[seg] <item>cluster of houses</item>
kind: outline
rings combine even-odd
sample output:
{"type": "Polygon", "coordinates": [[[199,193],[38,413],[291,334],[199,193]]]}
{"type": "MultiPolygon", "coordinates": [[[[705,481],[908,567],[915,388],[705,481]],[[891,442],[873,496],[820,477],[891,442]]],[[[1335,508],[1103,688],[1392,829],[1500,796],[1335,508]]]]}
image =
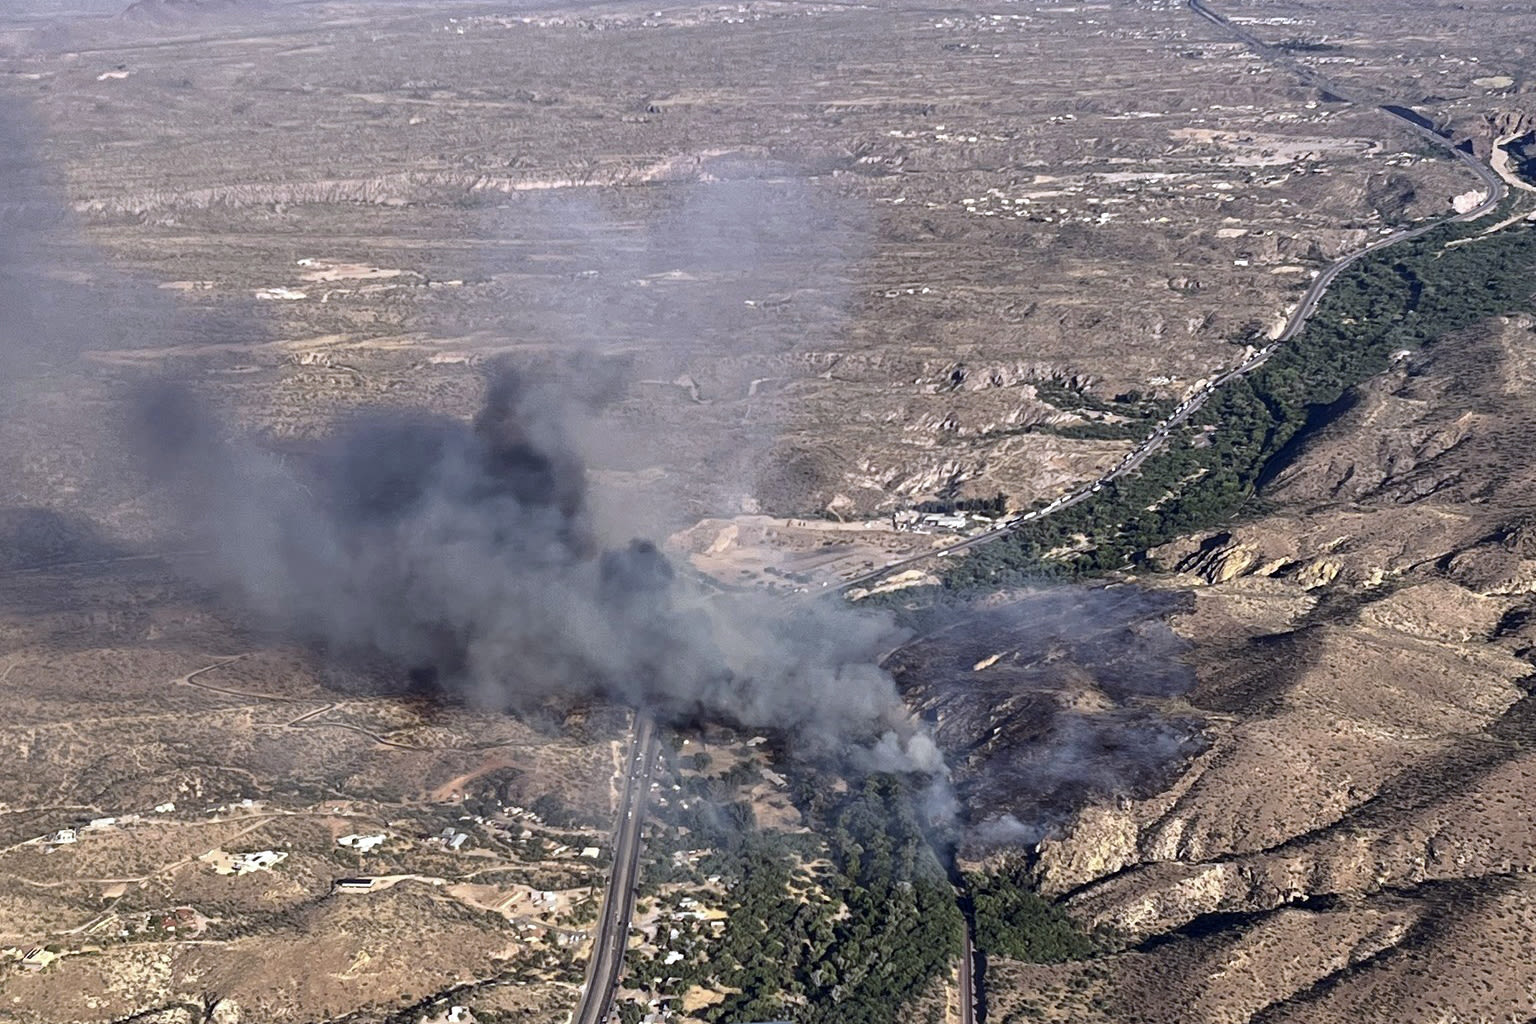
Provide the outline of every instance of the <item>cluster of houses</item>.
{"type": "MultiPolygon", "coordinates": [[[[370,852],[388,842],[389,836],[385,833],[361,834],[355,833],[342,836],[336,839],[338,846],[354,850],[361,854],[370,852]]],[[[457,851],[464,847],[471,838],[470,834],[451,827],[445,827],[437,835],[426,837],[425,841],[429,844],[441,846],[452,851],[457,851]]]]}
{"type": "MultiPolygon", "coordinates": [[[[128,813],[116,816],[101,816],[58,829],[51,833],[38,837],[29,842],[46,846],[49,850],[78,842],[88,833],[135,825],[144,822],[148,815],[167,815],[175,812],[177,808],[175,801],[164,801],[153,806],[152,810],[142,813],[128,813]]],[[[218,816],[236,811],[250,811],[258,808],[259,802],[248,797],[228,804],[204,809],[203,813],[217,820],[218,816]]]]}
{"type": "MultiPolygon", "coordinates": [[[[385,833],[363,834],[355,833],[342,836],[336,839],[338,846],[354,850],[361,854],[370,852],[388,842],[389,836],[385,833]]],[[[426,843],[456,852],[464,848],[472,839],[472,834],[448,825],[435,835],[424,838],[426,843]]],[[[601,848],[594,846],[581,847],[576,855],[589,859],[598,859],[601,854],[601,848]]],[[[496,824],[483,822],[494,834],[506,839],[514,838],[509,829],[496,824]]],[[[560,856],[570,853],[573,848],[567,845],[557,845],[551,852],[551,856],[560,856]]],[[[526,840],[533,837],[532,831],[525,828],[515,838],[526,840]]]]}
{"type": "MultiPolygon", "coordinates": [[[[77,843],[85,833],[105,831],[113,828],[133,825],[144,821],[144,816],[135,812],[119,816],[102,816],[71,826],[61,828],[48,835],[32,840],[32,842],[45,845],[49,848],[77,843]]],[[[175,805],[172,801],[155,805],[151,814],[167,814],[175,811],[175,805]]]]}
{"type": "Polygon", "coordinates": [[[521,828],[515,835],[510,828],[503,824],[493,822],[487,825],[492,834],[504,840],[510,841],[516,839],[525,841],[533,838],[534,833],[529,828],[521,828]]]}
{"type": "MultiPolygon", "coordinates": [[[[172,934],[190,934],[200,932],[204,926],[204,922],[192,907],[184,906],[167,913],[150,915],[147,925],[157,926],[161,931],[172,934]]],[[[119,936],[126,936],[131,933],[125,928],[119,932],[119,936]]]]}
{"type": "Polygon", "coordinates": [[[544,824],[541,816],[537,813],[517,805],[508,805],[503,808],[503,814],[527,819],[535,824],[544,824]]]}
{"type": "MultiPolygon", "coordinates": [[[[675,909],[663,910],[651,921],[640,924],[638,928],[647,943],[661,945],[663,930],[667,934],[669,942],[677,942],[682,931],[673,923],[683,919],[701,922],[706,929],[717,934],[725,927],[725,913],[706,908],[695,897],[683,896],[677,900],[675,909]]],[[[677,1019],[676,1011],[669,1005],[674,997],[653,995],[643,1001],[647,1012],[640,1018],[642,1022],[665,1022],[677,1019]]],[[[661,956],[661,965],[670,967],[688,960],[689,955],[678,949],[669,949],[661,956]]],[[[695,851],[680,851],[673,856],[683,861],[690,859],[687,855],[695,851]]],[[[711,883],[719,884],[719,876],[712,876],[711,883]]]]}

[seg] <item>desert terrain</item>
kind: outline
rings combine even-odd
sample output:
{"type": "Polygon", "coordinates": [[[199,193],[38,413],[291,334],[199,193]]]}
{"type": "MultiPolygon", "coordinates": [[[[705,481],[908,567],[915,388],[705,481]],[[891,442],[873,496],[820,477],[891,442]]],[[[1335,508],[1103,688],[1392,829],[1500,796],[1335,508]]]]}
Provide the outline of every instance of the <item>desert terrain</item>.
{"type": "MultiPolygon", "coordinates": [[[[1278,336],[1316,273],[1375,239],[1453,211],[1480,181],[1371,102],[1404,104],[1506,174],[1516,199],[1453,244],[1528,230],[1534,16],[1523,4],[1236,0],[1212,6],[1356,100],[1330,95],[1171,0],[1100,3],[407,3],[144,0],[119,13],[19,9],[0,22],[5,244],[0,271],[0,750],[0,1022],[565,1021],[579,1005],[612,850],[632,721],[627,708],[566,706],[518,716],[421,692],[409,680],[341,669],[249,621],[198,574],[199,558],[128,451],[120,403],[148,381],[172,377],[280,459],[311,459],[339,423],[364,410],[423,410],[468,420],[483,403],[487,367],[505,360],[567,394],[601,544],[651,538],[711,591],[811,595],[1098,481],[1181,403],[1278,336]]],[[[1350,388],[1276,459],[1238,517],[1169,540],[1108,578],[1006,590],[929,608],[937,558],[873,589],[909,628],[884,665],[948,756],[961,872],[1015,872],[1082,945],[1033,960],[980,945],[979,1019],[1145,1022],[1530,1020],[1535,839],[1529,820],[1533,627],[1530,304],[1468,322],[1350,388]]],[[[879,785],[794,775],[775,736],[669,729],[655,784],[616,1019],[735,1020],[754,1010],[833,1014],[831,963],[861,899],[899,903],[953,939],[954,894],[941,876],[883,888],[852,835],[861,816],[890,821],[897,859],[917,860],[925,822],[879,785]],[[777,1004],[768,979],[790,934],[802,958],[777,1004]]],[[[962,1021],[965,962],[941,945],[883,1009],[903,1020],[962,1021]]]]}

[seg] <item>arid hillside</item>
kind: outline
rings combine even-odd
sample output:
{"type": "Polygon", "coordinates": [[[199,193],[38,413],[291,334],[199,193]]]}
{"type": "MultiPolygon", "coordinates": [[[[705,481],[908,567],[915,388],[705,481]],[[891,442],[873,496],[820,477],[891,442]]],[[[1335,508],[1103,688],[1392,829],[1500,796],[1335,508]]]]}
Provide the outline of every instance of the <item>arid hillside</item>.
{"type": "Polygon", "coordinates": [[[1265,493],[1279,511],[1158,552],[1181,570],[1158,585],[1191,591],[1195,606],[1172,619],[1176,632],[1197,641],[1188,655],[1198,679],[1186,698],[1212,743],[1172,785],[1154,795],[1091,807],[1038,849],[1037,880],[1085,923],[1109,926],[1131,941],[1131,951],[1079,968],[1005,968],[993,982],[1002,1006],[1036,998],[1012,990],[1054,986],[1044,1002],[1093,998],[1099,1013],[1073,1019],[1191,1021],[1380,1019],[1387,1006],[1401,1019],[1430,1020],[1452,1012],[1493,1019],[1530,1014],[1528,945],[1531,892],[1521,878],[1536,864],[1536,836],[1529,827],[1532,650],[1529,524],[1532,320],[1510,318],[1467,329],[1360,389],[1333,423],[1313,437],[1265,493]]]}

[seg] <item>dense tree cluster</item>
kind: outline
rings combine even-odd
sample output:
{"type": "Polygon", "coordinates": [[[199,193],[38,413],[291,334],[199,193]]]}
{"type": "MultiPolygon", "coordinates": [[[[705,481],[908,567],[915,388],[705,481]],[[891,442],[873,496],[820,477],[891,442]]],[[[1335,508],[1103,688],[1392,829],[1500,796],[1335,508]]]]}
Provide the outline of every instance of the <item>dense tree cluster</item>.
{"type": "Polygon", "coordinates": [[[1520,224],[1463,246],[1447,248],[1445,243],[1481,231],[1481,226],[1451,224],[1358,261],[1337,279],[1302,333],[1258,370],[1219,389],[1186,427],[1174,434],[1168,446],[1145,462],[1139,473],[1110,482],[1091,499],[1060,513],[1025,524],[1006,539],[976,549],[947,567],[945,586],[960,589],[1007,585],[1045,576],[1089,574],[1139,561],[1146,550],[1184,533],[1205,529],[1235,514],[1300,438],[1337,414],[1349,388],[1387,369],[1394,352],[1419,350],[1454,330],[1490,316],[1531,308],[1532,283],[1536,278],[1536,230],[1520,224]]]}
{"type": "Polygon", "coordinates": [[[1077,412],[1087,411],[1152,419],[1158,419],[1170,412],[1176,403],[1144,394],[1138,391],[1131,391],[1114,396],[1113,400],[1107,402],[1088,393],[1083,389],[1060,381],[1034,381],[1033,385],[1038,399],[1063,410],[1077,412]]]}
{"type": "Polygon", "coordinates": [[[699,927],[685,926],[669,944],[686,958],[670,965],[655,959],[633,965],[634,979],[673,994],[702,982],[728,995],[702,1014],[718,1022],[791,1019],[806,1024],[894,1024],[907,1004],[958,957],[963,924],[954,893],[923,832],[910,794],[896,776],[876,775],[839,794],[827,780],[802,785],[797,795],[814,833],[778,833],[755,828],[745,803],[694,816],[687,833],[687,843],[713,846],[697,873],[718,877],[729,894],[724,927],[716,934],[699,927]]]}
{"type": "Polygon", "coordinates": [[[793,878],[788,855],[763,835],[747,846],[734,869],[733,904],[712,963],[721,984],[740,989],[710,1011],[714,1021],[790,1019],[809,1024],[889,1024],[930,979],[947,968],[958,954],[963,925],[953,891],[932,852],[918,820],[911,797],[897,777],[880,774],[839,797],[827,787],[805,787],[805,810],[826,838],[825,854],[832,866],[814,879],[821,898],[786,898],[792,887],[803,890],[808,877],[793,878]]]}
{"type": "Polygon", "coordinates": [[[995,872],[977,872],[967,876],[967,891],[973,908],[976,947],[983,954],[1039,963],[1049,963],[1086,958],[1099,950],[1102,944],[1099,938],[1084,931],[1057,906],[1039,895],[1030,883],[1023,865],[1011,862],[995,872]]]}
{"type": "Polygon", "coordinates": [[[958,512],[976,512],[1000,515],[1007,511],[1008,501],[1006,494],[1000,492],[992,497],[925,501],[917,504],[916,509],[920,513],[951,514],[958,512]]]}

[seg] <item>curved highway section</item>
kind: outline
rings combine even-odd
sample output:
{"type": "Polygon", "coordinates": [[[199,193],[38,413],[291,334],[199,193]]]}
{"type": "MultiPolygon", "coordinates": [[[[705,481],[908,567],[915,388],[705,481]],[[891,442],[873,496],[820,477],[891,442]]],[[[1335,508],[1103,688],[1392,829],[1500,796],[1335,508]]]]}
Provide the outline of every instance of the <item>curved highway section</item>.
{"type": "Polygon", "coordinates": [[[932,558],[941,558],[1001,539],[1023,523],[1049,516],[1088,500],[1108,482],[1134,472],[1167,441],[1172,430],[1188,421],[1217,389],[1258,369],[1282,346],[1301,332],[1331,284],[1355,262],[1385,247],[1418,237],[1448,223],[1477,219],[1496,207],[1507,195],[1507,186],[1492,168],[1430,127],[1407,107],[1377,103],[1336,87],[1313,70],[1212,10],[1203,0],[1187,0],[1189,8],[1262,56],[1286,67],[1320,90],[1350,102],[1371,105],[1405,124],[1423,139],[1443,149],[1473,171],[1487,188],[1486,198],[1473,209],[1382,236],[1361,249],[1330,264],[1319,273],[1290,316],[1281,335],[1240,364],[1214,378],[1195,394],[1187,398],[1110,472],[1039,509],[1026,512],[993,529],[948,546],[901,559],[839,584],[834,590],[839,593],[878,581],[893,573],[932,558]]]}

